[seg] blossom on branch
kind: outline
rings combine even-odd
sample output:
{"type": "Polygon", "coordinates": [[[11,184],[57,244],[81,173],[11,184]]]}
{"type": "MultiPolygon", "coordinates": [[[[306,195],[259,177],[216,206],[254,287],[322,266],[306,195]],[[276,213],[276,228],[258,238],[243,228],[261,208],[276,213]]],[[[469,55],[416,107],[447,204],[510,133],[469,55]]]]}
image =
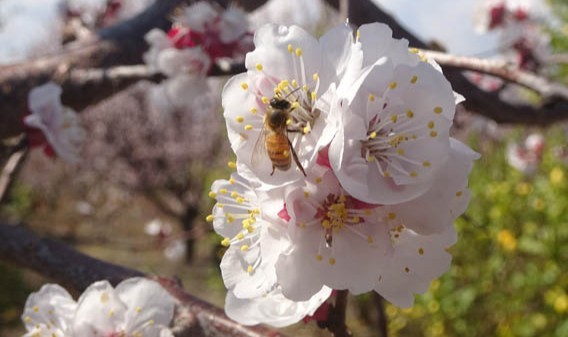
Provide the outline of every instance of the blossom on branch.
{"type": "Polygon", "coordinates": [[[162,337],[173,336],[168,328],[174,312],[174,299],[155,281],[143,278],[132,278],[121,282],[115,289],[106,281],[96,282],[87,288],[76,303],[65,289],[57,285],[49,284],[42,287],[39,292],[31,294],[27,300],[22,319],[28,332],[25,337],[114,337],[118,336],[133,337],[162,337]]]}
{"type": "Polygon", "coordinates": [[[244,324],[268,323],[277,326],[290,324],[312,314],[329,296],[331,289],[348,290],[355,294],[376,291],[397,306],[410,307],[415,293],[425,293],[430,282],[450,267],[451,255],[446,251],[457,239],[452,222],[464,212],[469,201],[468,175],[478,154],[448,135],[456,107],[463,98],[454,92],[437,64],[408,48],[408,41],[392,39],[392,30],[381,24],[362,25],[355,35],[347,24],[336,27],[317,40],[296,26],[266,25],[258,30],[254,39],[256,49],[245,56],[247,72],[233,77],[225,86],[222,97],[229,139],[237,158],[237,172],[228,179],[214,182],[210,196],[218,201],[208,219],[224,238],[221,244],[228,247],[221,263],[223,278],[229,291],[225,308],[228,315],[244,324]]]}
{"type": "Polygon", "coordinates": [[[31,113],[24,118],[24,123],[28,128],[28,140],[30,146],[40,146],[44,147],[44,151],[50,156],[56,155],[71,163],[77,163],[80,159],[80,150],[85,137],[85,131],[81,126],[76,112],[61,104],[60,96],[62,91],[61,87],[52,82],[50,82],[30,90],[28,98],[28,107],[31,113]],[[41,134],[37,132],[41,130],[41,134]]]}

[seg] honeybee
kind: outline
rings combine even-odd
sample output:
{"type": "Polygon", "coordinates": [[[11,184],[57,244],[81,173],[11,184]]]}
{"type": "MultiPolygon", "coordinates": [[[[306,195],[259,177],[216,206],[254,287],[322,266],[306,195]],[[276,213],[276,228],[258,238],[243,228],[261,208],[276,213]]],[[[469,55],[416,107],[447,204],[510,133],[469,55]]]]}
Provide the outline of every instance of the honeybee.
{"type": "Polygon", "coordinates": [[[255,155],[259,153],[266,153],[272,163],[272,168],[271,177],[276,169],[287,171],[291,166],[292,157],[298,167],[302,172],[305,177],[306,175],[303,167],[300,162],[292,144],[288,137],[288,132],[297,132],[288,129],[287,121],[290,117],[290,113],[292,105],[287,98],[275,97],[270,100],[264,122],[264,127],[255,148],[255,155]]]}

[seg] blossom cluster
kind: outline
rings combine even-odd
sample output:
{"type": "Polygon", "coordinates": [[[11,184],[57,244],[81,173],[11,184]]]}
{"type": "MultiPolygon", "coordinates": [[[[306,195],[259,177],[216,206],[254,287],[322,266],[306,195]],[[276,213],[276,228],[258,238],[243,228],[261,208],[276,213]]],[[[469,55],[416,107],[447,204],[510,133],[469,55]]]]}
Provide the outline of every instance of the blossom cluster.
{"type": "Polygon", "coordinates": [[[334,290],[346,290],[358,294],[374,290],[399,307],[411,307],[414,293],[425,293],[430,282],[449,268],[451,257],[446,250],[457,240],[452,221],[464,212],[469,200],[468,175],[477,154],[449,134],[456,106],[463,98],[452,91],[439,66],[408,46],[408,41],[393,39],[391,31],[386,25],[375,23],[362,26],[354,33],[348,24],[337,26],[317,40],[297,26],[265,25],[254,36],[255,50],[245,55],[247,72],[234,76],[225,85],[222,100],[230,144],[237,157],[236,172],[228,179],[214,182],[209,195],[217,201],[209,220],[227,248],[221,263],[222,276],[228,290],[225,309],[228,316],[244,324],[266,323],[275,326],[289,325],[315,312],[334,290]]]}
{"type": "Polygon", "coordinates": [[[208,87],[204,83],[207,75],[215,64],[222,64],[227,59],[238,60],[243,58],[245,53],[252,48],[252,37],[249,31],[249,23],[245,12],[236,7],[230,7],[224,10],[209,2],[199,1],[185,8],[175,18],[171,29],[167,32],[157,29],[153,29],[146,34],[145,38],[150,47],[143,57],[149,68],[167,76],[167,80],[163,81],[150,95],[150,102],[161,111],[184,110],[195,105],[194,98],[207,95],[208,87]]]}
{"type": "Polygon", "coordinates": [[[76,302],[65,289],[56,284],[46,284],[37,292],[30,295],[27,299],[22,317],[27,332],[23,337],[111,337],[115,336],[136,337],[166,337],[173,336],[168,327],[173,317],[175,303],[172,297],[156,282],[145,278],[132,278],[119,283],[115,289],[106,281],[100,281],[90,285],[76,302]]]}
{"type": "Polygon", "coordinates": [[[80,158],[80,150],[85,138],[85,132],[79,122],[79,119],[75,111],[62,105],[60,98],[62,91],[61,87],[51,81],[46,84],[33,88],[28,95],[28,108],[30,113],[24,117],[23,121],[26,127],[26,132],[29,146],[34,147],[41,147],[48,156],[52,157],[56,155],[66,161],[72,163],[77,163],[80,158]]]}

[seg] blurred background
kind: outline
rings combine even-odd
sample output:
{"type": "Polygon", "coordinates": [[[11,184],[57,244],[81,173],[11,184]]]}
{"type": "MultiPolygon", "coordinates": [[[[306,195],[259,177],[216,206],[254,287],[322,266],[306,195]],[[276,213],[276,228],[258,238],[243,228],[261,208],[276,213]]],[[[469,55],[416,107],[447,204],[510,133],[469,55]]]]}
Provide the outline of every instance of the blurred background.
{"type": "MultiPolygon", "coordinates": [[[[0,206],[0,217],[24,223],[37,233],[63,241],[92,256],[149,273],[179,277],[189,292],[222,307],[225,290],[218,267],[224,247],[205,219],[214,204],[207,195],[213,180],[227,177],[230,171],[226,163],[233,160],[219,103],[224,77],[209,82],[210,93],[203,104],[215,104],[217,113],[197,109],[189,113],[171,113],[165,118],[148,103],[148,93],[157,84],[141,82],[81,113],[81,122],[88,132],[81,164],[73,165],[48,158],[39,150],[29,154],[6,200],[0,206]]],[[[452,130],[453,136],[467,143],[482,155],[470,175],[471,202],[467,212],[455,222],[460,240],[450,249],[454,259],[450,271],[433,283],[426,294],[417,296],[413,309],[402,310],[385,303],[390,336],[501,336],[545,336],[568,337],[568,123],[560,123],[547,128],[503,125],[459,110],[452,130]]],[[[485,11],[492,9],[479,0],[448,1],[428,1],[376,0],[412,31],[453,53],[472,56],[507,57],[518,33],[479,27],[485,11]]],[[[72,10],[84,16],[85,24],[102,24],[96,19],[108,4],[101,0],[0,0],[0,62],[7,64],[24,60],[58,48],[61,43],[62,11],[72,10]]],[[[27,296],[49,280],[29,271],[14,268],[0,261],[0,335],[10,337],[24,334],[20,317],[27,296]]],[[[546,43],[547,56],[568,53],[568,5],[562,0],[521,2],[539,25],[538,43],[546,43]]],[[[330,25],[331,10],[317,0],[306,1],[306,9],[278,17],[265,13],[281,13],[282,0],[271,0],[266,10],[252,15],[253,26],[269,21],[290,20],[317,33],[330,25]]],[[[348,324],[356,336],[376,336],[379,322],[378,299],[374,294],[365,294],[350,301],[348,324]]],[[[283,330],[291,335],[327,336],[314,324],[300,324],[283,330]]],[[[543,72],[564,84],[568,84],[568,67],[560,63],[545,68],[543,72]]],[[[150,1],[123,1],[118,20],[134,15],[150,1]]],[[[510,99],[534,99],[528,91],[513,87],[502,92],[510,99]]],[[[501,90],[499,80],[472,75],[472,79],[490,90],[501,90]]],[[[285,8],[295,7],[298,0],[285,8]]]]}

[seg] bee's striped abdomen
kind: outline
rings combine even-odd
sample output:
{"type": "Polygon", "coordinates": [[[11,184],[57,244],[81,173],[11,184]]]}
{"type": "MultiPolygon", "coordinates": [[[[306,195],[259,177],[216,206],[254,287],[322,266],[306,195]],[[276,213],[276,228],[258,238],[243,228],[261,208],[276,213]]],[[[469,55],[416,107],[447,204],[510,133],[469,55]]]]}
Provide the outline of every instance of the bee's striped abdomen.
{"type": "Polygon", "coordinates": [[[290,150],[289,141],[286,135],[282,133],[271,132],[266,136],[265,141],[266,149],[274,167],[284,171],[289,169],[291,166],[291,157],[290,150]]]}

